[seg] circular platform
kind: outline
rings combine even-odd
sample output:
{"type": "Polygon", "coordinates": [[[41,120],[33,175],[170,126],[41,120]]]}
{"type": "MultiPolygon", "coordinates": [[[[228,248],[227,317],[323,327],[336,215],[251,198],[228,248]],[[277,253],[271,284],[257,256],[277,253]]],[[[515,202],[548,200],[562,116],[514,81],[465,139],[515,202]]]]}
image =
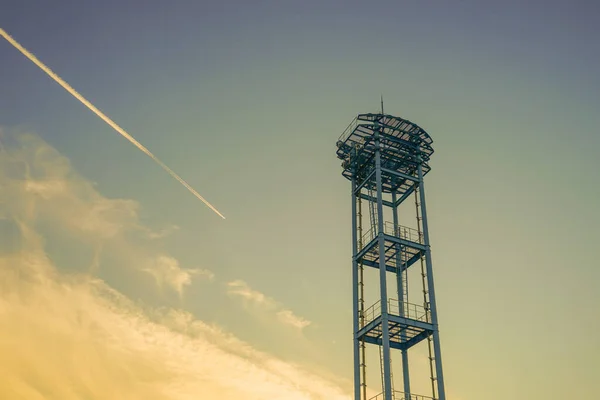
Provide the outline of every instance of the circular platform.
{"type": "Polygon", "coordinates": [[[377,134],[380,144],[382,169],[397,173],[384,175],[382,183],[383,192],[395,192],[401,194],[411,190],[414,186],[414,180],[417,176],[417,169],[420,161],[423,175],[431,171],[428,162],[433,153],[432,140],[428,133],[417,125],[405,119],[385,114],[359,114],[342,134],[337,142],[337,157],[342,160],[343,176],[350,180],[354,178],[358,181],[369,180],[365,184],[365,188],[375,190],[375,179],[372,173],[374,169],[375,139],[377,134]]]}

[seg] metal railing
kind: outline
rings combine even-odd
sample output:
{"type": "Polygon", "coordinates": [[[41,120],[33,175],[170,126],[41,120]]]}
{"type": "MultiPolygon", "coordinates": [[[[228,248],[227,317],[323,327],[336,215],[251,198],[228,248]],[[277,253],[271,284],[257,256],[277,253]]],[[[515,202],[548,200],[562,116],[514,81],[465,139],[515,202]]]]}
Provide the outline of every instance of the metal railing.
{"type": "Polygon", "coordinates": [[[358,126],[359,122],[357,118],[354,118],[352,121],[342,133],[338,139],[338,141],[344,142],[356,128],[358,126]]]}
{"type": "MultiPolygon", "coordinates": [[[[392,400],[435,400],[435,398],[428,396],[419,395],[411,394],[409,398],[406,394],[406,393],[398,391],[393,391],[392,394],[392,400]]],[[[387,400],[385,399],[385,395],[383,392],[369,399],[370,400],[387,400]]]]}
{"type": "MultiPolygon", "coordinates": [[[[399,225],[395,227],[393,223],[385,220],[383,230],[385,234],[416,243],[423,244],[423,234],[416,229],[403,226],[399,225]]],[[[361,249],[370,242],[377,237],[378,231],[378,226],[374,226],[366,232],[363,235],[361,239],[361,249]]]]}
{"type": "Polygon", "coordinates": [[[363,312],[361,316],[359,310],[359,317],[362,317],[361,320],[362,321],[361,328],[365,326],[374,320],[379,316],[381,315],[381,301],[379,300],[365,310],[363,312]]]}
{"type": "Polygon", "coordinates": [[[405,240],[421,244],[423,244],[423,240],[422,233],[416,229],[398,225],[395,230],[393,222],[384,222],[384,233],[394,236],[398,237],[405,240]]]}
{"type": "MultiPolygon", "coordinates": [[[[423,306],[406,302],[401,303],[396,299],[388,299],[387,303],[388,309],[388,314],[393,315],[428,323],[431,321],[431,312],[423,306]],[[403,313],[400,312],[402,309],[403,313]]],[[[367,325],[381,315],[381,300],[379,300],[363,311],[361,316],[359,310],[359,317],[361,321],[361,328],[367,325]]]]}
{"type": "Polygon", "coordinates": [[[396,299],[388,299],[388,314],[400,316],[411,319],[423,322],[431,322],[430,311],[423,306],[411,303],[405,302],[401,303],[396,299]],[[399,312],[402,308],[403,313],[399,312]]]}

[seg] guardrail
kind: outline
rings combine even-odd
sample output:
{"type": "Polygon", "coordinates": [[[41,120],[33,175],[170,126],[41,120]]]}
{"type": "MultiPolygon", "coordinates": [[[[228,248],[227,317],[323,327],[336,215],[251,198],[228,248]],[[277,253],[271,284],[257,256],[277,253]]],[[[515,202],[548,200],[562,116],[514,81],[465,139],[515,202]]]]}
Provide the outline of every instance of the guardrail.
{"type": "Polygon", "coordinates": [[[338,139],[338,141],[344,142],[356,128],[358,126],[359,122],[357,118],[354,118],[352,121],[342,133],[338,139]]]}
{"type": "MultiPolygon", "coordinates": [[[[402,317],[428,323],[431,321],[431,312],[423,306],[406,302],[401,303],[396,299],[388,299],[387,303],[388,309],[388,314],[402,317]]],[[[367,325],[381,315],[381,300],[379,300],[363,311],[361,316],[359,310],[359,318],[361,322],[361,328],[367,325]]]]}
{"type": "MultiPolygon", "coordinates": [[[[423,234],[416,229],[403,226],[399,225],[395,227],[393,223],[385,220],[383,232],[387,235],[397,237],[404,240],[409,241],[420,244],[423,244],[423,234]]],[[[359,251],[366,245],[372,241],[377,235],[378,231],[378,227],[374,226],[361,236],[361,245],[359,251]]]]}
{"type": "Polygon", "coordinates": [[[379,300],[363,311],[362,315],[360,315],[360,311],[359,310],[359,315],[361,322],[362,320],[361,327],[361,328],[365,326],[371,322],[380,315],[381,315],[381,301],[379,300]]]}
{"type": "MultiPolygon", "coordinates": [[[[416,395],[412,394],[408,397],[404,392],[397,391],[393,391],[392,394],[392,399],[390,400],[436,400],[432,397],[420,395],[416,395]]],[[[386,400],[385,396],[383,392],[375,396],[368,400],[386,400]]]]}
{"type": "Polygon", "coordinates": [[[396,299],[388,299],[388,314],[400,316],[411,319],[415,320],[429,323],[431,320],[430,311],[423,306],[411,303],[405,302],[401,303],[396,299]],[[400,310],[404,311],[401,314],[400,310]]]}

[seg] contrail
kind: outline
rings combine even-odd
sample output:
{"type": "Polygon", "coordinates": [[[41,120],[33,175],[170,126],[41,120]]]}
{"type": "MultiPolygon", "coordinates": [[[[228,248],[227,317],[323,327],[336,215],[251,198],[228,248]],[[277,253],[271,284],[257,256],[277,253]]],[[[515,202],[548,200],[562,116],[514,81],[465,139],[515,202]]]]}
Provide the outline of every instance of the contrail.
{"type": "Polygon", "coordinates": [[[74,89],[65,81],[39,60],[30,52],[22,46],[4,30],[0,27],[0,35],[48,75],[61,86],[82,103],[110,126],[129,141],[140,150],[151,158],[168,173],[179,182],[208,207],[222,218],[225,219],[223,215],[184,180],[172,170],[140,143],[122,128],[97,108],[74,89]]]}

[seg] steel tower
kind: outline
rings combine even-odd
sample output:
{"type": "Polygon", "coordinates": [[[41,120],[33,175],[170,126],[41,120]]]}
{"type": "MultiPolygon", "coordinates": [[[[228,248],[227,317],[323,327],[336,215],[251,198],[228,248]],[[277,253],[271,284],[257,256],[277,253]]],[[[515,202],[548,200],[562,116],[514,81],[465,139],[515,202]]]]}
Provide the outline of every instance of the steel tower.
{"type": "Polygon", "coordinates": [[[353,304],[354,377],[354,400],[415,400],[434,399],[445,400],[441,355],[425,200],[424,177],[430,170],[429,161],[433,151],[431,137],[421,128],[412,122],[383,113],[383,106],[380,114],[359,114],[346,129],[337,142],[337,157],[342,160],[343,176],[352,182],[353,304]],[[409,371],[409,349],[422,342],[426,343],[432,396],[415,395],[411,391],[411,381],[409,371]],[[379,353],[381,383],[367,387],[367,350],[375,345],[379,353]],[[402,391],[395,389],[392,364],[392,353],[401,356],[402,376],[402,391]],[[375,274],[374,284],[370,289],[366,280],[367,273],[375,274]],[[409,286],[413,301],[415,281],[418,286],[417,300],[409,303],[409,286]],[[375,293],[373,304],[365,302],[368,290],[375,293]],[[414,216],[410,220],[404,216],[408,204],[414,216]],[[403,214],[401,226],[399,209],[403,214]]]}

